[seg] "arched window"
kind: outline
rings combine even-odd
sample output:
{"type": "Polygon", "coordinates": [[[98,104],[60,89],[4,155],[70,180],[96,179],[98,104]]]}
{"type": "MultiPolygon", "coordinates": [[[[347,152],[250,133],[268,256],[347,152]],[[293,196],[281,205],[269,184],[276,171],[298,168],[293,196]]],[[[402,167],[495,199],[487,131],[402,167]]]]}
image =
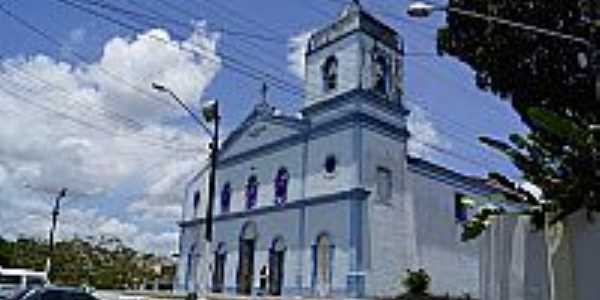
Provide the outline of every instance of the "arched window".
{"type": "Polygon", "coordinates": [[[257,203],[258,186],[259,184],[256,175],[251,175],[248,179],[246,187],[246,209],[251,209],[255,207],[257,203]]]}
{"type": "Polygon", "coordinates": [[[389,68],[389,64],[383,53],[378,53],[374,55],[374,84],[373,86],[376,91],[386,95],[388,89],[389,68]]]}
{"type": "Polygon", "coordinates": [[[275,198],[275,205],[281,205],[287,203],[287,197],[289,177],[289,173],[285,167],[281,167],[277,172],[274,182],[275,198]]]}
{"type": "Polygon", "coordinates": [[[194,193],[193,200],[193,207],[194,217],[196,217],[201,198],[201,195],[199,190],[198,190],[194,193]]]}
{"type": "Polygon", "coordinates": [[[231,195],[231,186],[229,182],[226,182],[223,186],[221,192],[221,197],[220,201],[221,211],[223,213],[227,213],[230,211],[231,195]]]}
{"type": "Polygon", "coordinates": [[[325,92],[328,92],[337,89],[338,66],[338,62],[335,56],[329,56],[325,61],[322,67],[323,85],[325,92]]]}
{"type": "Polygon", "coordinates": [[[327,156],[324,163],[324,166],[326,173],[330,174],[335,172],[337,164],[337,160],[335,155],[331,154],[327,156]]]}

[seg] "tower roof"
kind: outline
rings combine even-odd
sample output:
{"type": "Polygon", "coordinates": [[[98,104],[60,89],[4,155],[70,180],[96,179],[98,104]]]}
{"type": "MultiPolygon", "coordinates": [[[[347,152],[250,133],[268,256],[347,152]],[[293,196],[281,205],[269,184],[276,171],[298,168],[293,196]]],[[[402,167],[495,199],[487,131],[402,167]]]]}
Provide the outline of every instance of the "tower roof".
{"type": "Polygon", "coordinates": [[[336,41],[345,37],[350,34],[358,31],[368,34],[379,40],[383,43],[393,48],[398,47],[398,34],[394,29],[380,21],[376,18],[364,10],[358,1],[352,1],[342,9],[333,23],[314,33],[309,40],[308,53],[316,51],[336,41]]]}

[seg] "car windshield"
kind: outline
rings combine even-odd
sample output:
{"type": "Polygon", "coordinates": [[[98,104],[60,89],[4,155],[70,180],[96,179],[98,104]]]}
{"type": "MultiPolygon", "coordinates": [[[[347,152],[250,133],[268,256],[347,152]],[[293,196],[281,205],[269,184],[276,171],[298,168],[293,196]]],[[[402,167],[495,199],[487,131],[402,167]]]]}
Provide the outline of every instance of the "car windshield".
{"type": "Polygon", "coordinates": [[[16,275],[0,275],[0,286],[5,285],[19,285],[21,282],[21,277],[16,275]]]}

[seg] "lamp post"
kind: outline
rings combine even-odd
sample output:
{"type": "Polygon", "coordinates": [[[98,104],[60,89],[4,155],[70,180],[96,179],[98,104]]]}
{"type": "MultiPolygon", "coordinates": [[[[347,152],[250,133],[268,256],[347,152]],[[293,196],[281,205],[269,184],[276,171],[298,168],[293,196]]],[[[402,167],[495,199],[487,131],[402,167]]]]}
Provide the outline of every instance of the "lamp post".
{"type": "Polygon", "coordinates": [[[211,166],[209,178],[209,199],[206,212],[205,223],[205,255],[206,279],[204,292],[208,294],[208,290],[211,270],[209,263],[209,259],[212,239],[213,235],[213,210],[216,193],[216,171],[218,158],[219,144],[219,129],[220,117],[218,101],[212,100],[205,103],[202,108],[202,114],[206,122],[214,124],[213,130],[209,129],[199,116],[192,110],[170,89],[163,85],[156,83],[152,83],[152,88],[159,92],[166,93],[170,95],[192,118],[211,138],[211,143],[209,144],[210,154],[210,160],[211,166]]]}
{"type": "MultiPolygon", "coordinates": [[[[578,57],[581,67],[589,69],[594,91],[594,96],[596,101],[600,101],[600,50],[598,50],[594,40],[594,36],[590,36],[590,40],[580,37],[523,23],[470,11],[448,6],[440,6],[422,1],[415,1],[409,5],[406,12],[410,16],[416,18],[425,18],[430,16],[435,12],[449,12],[468,17],[479,19],[533,32],[539,34],[561,39],[567,40],[581,44],[588,48],[588,53],[583,53],[578,57]]],[[[598,26],[596,0],[590,0],[592,5],[591,10],[591,26],[598,26]]],[[[596,30],[592,30],[593,35],[596,30]]]]}

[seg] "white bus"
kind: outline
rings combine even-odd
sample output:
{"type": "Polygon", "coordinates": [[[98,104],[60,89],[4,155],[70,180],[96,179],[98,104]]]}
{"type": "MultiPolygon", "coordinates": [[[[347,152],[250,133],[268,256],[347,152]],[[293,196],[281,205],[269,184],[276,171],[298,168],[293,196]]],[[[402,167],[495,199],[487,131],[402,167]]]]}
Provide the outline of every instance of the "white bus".
{"type": "Polygon", "coordinates": [[[8,297],[13,293],[18,290],[26,288],[43,286],[48,283],[47,276],[46,272],[39,272],[23,269],[12,269],[4,268],[0,267],[0,300],[4,299],[8,297]]]}

